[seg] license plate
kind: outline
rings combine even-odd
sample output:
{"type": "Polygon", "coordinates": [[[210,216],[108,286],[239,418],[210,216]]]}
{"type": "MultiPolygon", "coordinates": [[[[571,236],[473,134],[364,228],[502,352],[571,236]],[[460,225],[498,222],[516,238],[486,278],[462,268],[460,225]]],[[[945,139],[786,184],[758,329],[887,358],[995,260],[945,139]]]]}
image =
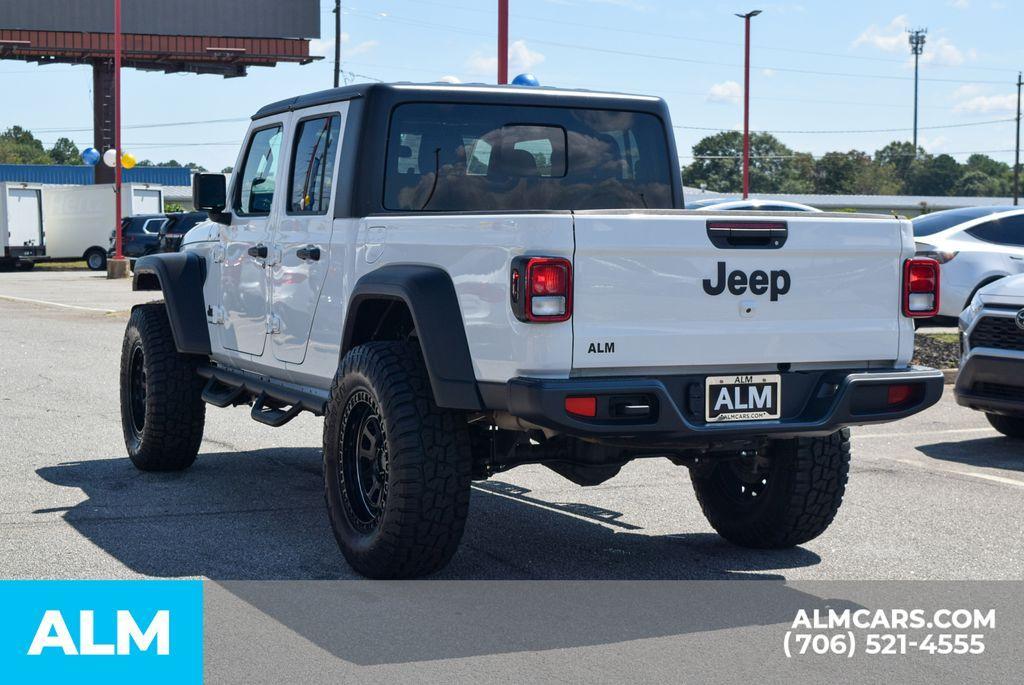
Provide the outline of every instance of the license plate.
{"type": "Polygon", "coordinates": [[[706,422],[748,421],[778,419],[781,415],[781,377],[777,375],[747,375],[713,376],[706,378],[706,422]]]}

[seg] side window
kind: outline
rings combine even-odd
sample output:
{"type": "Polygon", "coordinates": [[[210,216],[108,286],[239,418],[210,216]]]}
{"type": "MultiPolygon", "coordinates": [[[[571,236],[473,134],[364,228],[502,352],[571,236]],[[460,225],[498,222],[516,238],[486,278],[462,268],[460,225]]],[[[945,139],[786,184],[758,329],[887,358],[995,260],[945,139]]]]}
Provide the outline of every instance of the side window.
{"type": "Polygon", "coordinates": [[[163,225],[166,223],[166,219],[148,219],[142,228],[143,233],[158,234],[163,225]]]}
{"type": "Polygon", "coordinates": [[[303,121],[298,124],[296,132],[289,184],[289,198],[288,213],[297,213],[320,214],[326,212],[331,198],[334,167],[339,138],[340,118],[337,114],[303,121]]]}
{"type": "Polygon", "coordinates": [[[242,215],[266,215],[270,212],[275,186],[277,163],[283,128],[279,125],[255,132],[250,140],[243,165],[243,169],[235,203],[235,210],[242,215]]]}
{"type": "Polygon", "coordinates": [[[1024,216],[1014,216],[983,223],[967,230],[970,235],[985,241],[1005,245],[1024,246],[1024,216]]]}

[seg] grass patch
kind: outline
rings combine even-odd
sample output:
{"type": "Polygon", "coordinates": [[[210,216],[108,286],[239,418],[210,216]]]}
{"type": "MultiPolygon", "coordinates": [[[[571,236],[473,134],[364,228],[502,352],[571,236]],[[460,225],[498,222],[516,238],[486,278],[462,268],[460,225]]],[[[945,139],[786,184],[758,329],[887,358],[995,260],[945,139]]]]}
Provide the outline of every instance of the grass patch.
{"type": "Polygon", "coordinates": [[[41,270],[53,270],[57,271],[70,270],[88,270],[88,266],[84,260],[78,260],[76,261],[58,261],[38,262],[34,268],[41,270]]]}
{"type": "Polygon", "coordinates": [[[923,333],[920,331],[916,332],[919,336],[924,335],[932,339],[942,343],[958,345],[959,343],[959,335],[956,333],[923,333]]]}

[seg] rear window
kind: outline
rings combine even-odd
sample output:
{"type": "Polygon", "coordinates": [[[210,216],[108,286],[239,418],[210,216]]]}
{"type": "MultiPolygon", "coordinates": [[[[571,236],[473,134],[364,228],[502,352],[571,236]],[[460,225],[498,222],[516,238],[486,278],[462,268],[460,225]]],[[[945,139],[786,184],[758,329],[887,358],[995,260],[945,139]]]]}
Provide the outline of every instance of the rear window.
{"type": "Polygon", "coordinates": [[[419,103],[396,106],[391,118],[384,195],[384,208],[399,211],[504,211],[633,208],[670,208],[672,204],[671,170],[663,125],[657,116],[636,112],[536,107],[419,103]]]}
{"type": "Polygon", "coordinates": [[[966,222],[995,213],[1006,211],[1013,207],[969,207],[931,213],[912,218],[913,230],[915,237],[919,237],[932,235],[966,222]]]}

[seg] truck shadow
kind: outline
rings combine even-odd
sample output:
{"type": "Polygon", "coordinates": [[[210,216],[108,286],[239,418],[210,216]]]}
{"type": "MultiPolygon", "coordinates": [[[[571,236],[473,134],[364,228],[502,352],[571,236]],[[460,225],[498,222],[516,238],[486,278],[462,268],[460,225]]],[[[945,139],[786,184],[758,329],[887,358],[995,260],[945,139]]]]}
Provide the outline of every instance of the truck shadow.
{"type": "Polygon", "coordinates": [[[548,502],[505,480],[474,484],[470,521],[459,553],[448,568],[431,580],[383,583],[356,579],[337,549],[324,512],[319,449],[264,449],[247,452],[205,453],[187,473],[149,474],[137,472],[125,458],[72,462],[37,470],[47,483],[81,490],[88,498],[74,507],[33,512],[42,515],[60,511],[68,525],[133,571],[152,577],[205,577],[213,580],[206,590],[209,628],[225,624],[273,631],[285,626],[341,659],[358,664],[384,664],[613,643],[628,640],[791,622],[797,611],[856,606],[844,600],[826,600],[778,582],[751,582],[766,579],[782,580],[777,570],[817,564],[821,559],[805,549],[766,552],[738,549],[707,533],[647,536],[617,512],[581,504],[548,502]],[[732,582],[674,583],[694,579],[732,582]]]}
{"type": "MultiPolygon", "coordinates": [[[[216,579],[288,580],[356,578],[337,549],[324,509],[319,450],[270,448],[245,452],[204,453],[187,472],[167,474],[137,472],[126,458],[70,462],[36,471],[48,483],[80,489],[88,499],[63,512],[63,519],[82,535],[137,573],[157,577],[201,576],[216,579]]],[[[649,536],[617,512],[582,504],[548,502],[507,481],[493,480],[474,484],[468,525],[458,555],[437,577],[449,579],[684,579],[725,580],[761,572],[816,565],[821,558],[806,549],[763,551],[738,548],[707,532],[649,536]]],[[[783,578],[775,573],[760,573],[756,578],[783,578]]]]}
{"type": "Polygon", "coordinates": [[[995,468],[1016,471],[1024,471],[1024,441],[1001,437],[989,437],[956,442],[946,442],[919,446],[917,449],[928,457],[973,466],[995,468]]]}

